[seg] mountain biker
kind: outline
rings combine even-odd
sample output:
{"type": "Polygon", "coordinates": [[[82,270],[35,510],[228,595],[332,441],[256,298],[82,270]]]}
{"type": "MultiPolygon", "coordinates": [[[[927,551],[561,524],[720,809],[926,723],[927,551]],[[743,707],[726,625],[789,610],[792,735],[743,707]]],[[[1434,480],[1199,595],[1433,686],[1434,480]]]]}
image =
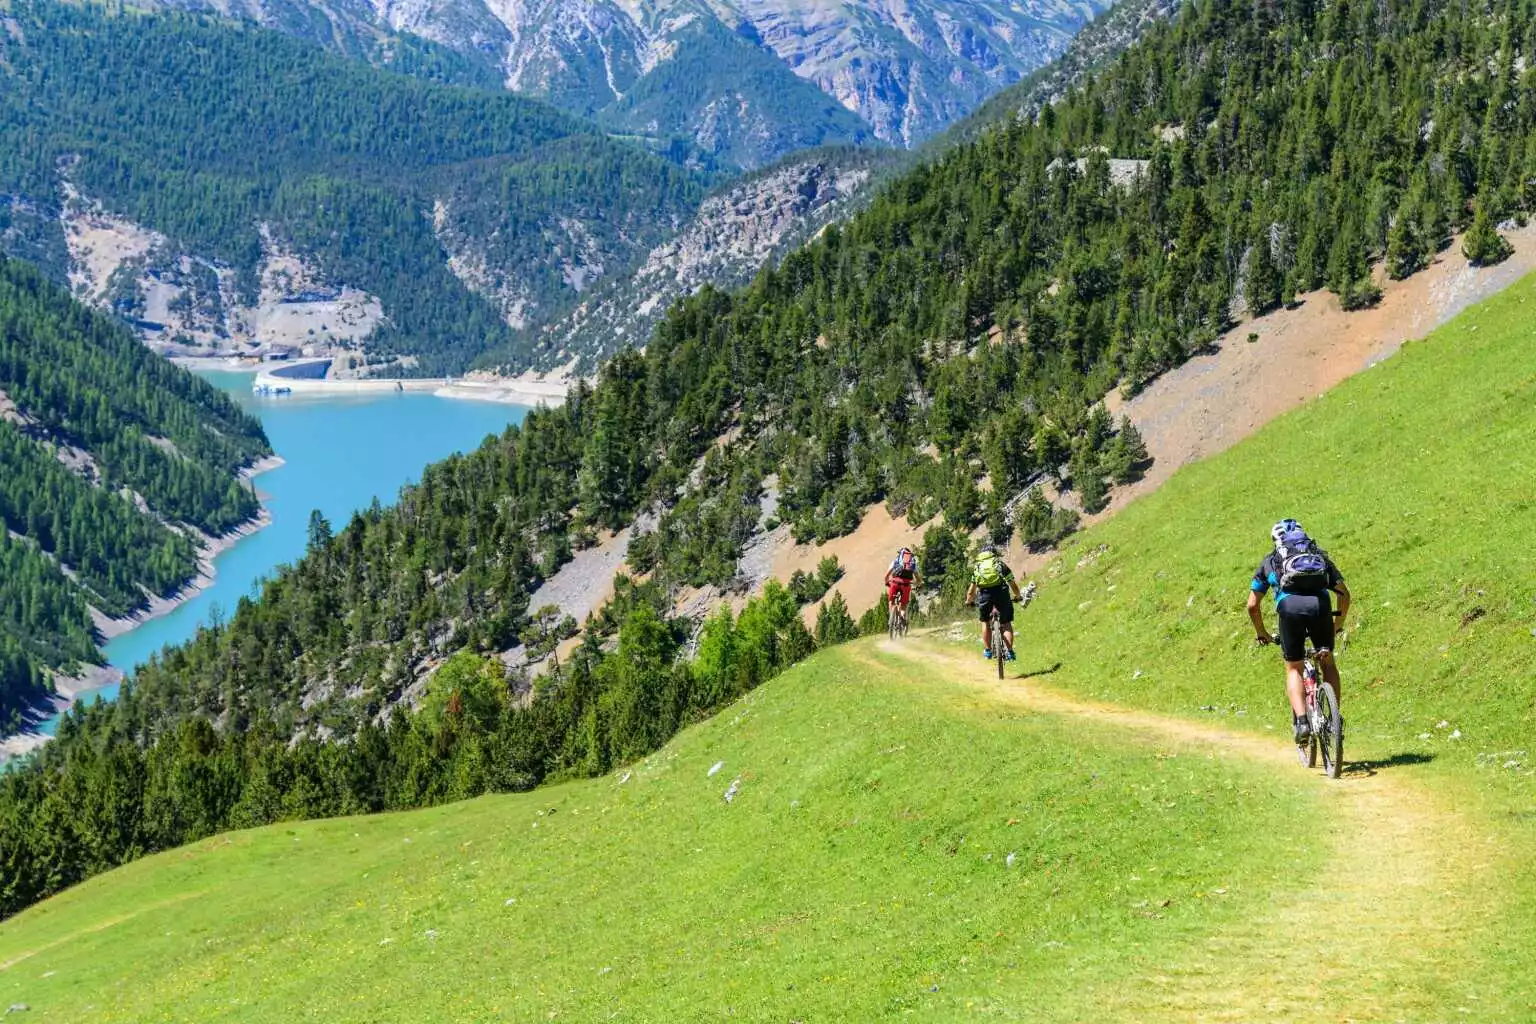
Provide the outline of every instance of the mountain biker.
{"type": "Polygon", "coordinates": [[[1306,533],[1295,519],[1284,519],[1272,527],[1273,550],[1265,556],[1252,578],[1246,606],[1259,643],[1267,645],[1279,641],[1286,668],[1286,689],[1292,709],[1295,740],[1299,746],[1308,740],[1312,731],[1306,713],[1303,679],[1304,642],[1310,638],[1316,651],[1319,665],[1336,698],[1341,697],[1339,673],[1332,653],[1336,627],[1343,624],[1352,598],[1342,576],[1330,557],[1306,533]],[[1260,598],[1274,588],[1279,637],[1272,636],[1265,626],[1260,598]],[[1331,594],[1338,594],[1338,611],[1331,609],[1331,594]]]}
{"type": "Polygon", "coordinates": [[[889,611],[894,612],[898,606],[904,614],[910,603],[913,588],[921,579],[919,560],[909,547],[902,546],[898,551],[885,575],[889,611]]]}
{"type": "Polygon", "coordinates": [[[978,551],[972,570],[972,579],[964,599],[967,606],[975,602],[979,613],[984,656],[989,659],[993,658],[990,616],[992,609],[996,607],[1006,651],[1005,660],[1014,661],[1013,602],[1023,598],[1012,571],[1002,560],[995,548],[987,544],[978,551]]]}

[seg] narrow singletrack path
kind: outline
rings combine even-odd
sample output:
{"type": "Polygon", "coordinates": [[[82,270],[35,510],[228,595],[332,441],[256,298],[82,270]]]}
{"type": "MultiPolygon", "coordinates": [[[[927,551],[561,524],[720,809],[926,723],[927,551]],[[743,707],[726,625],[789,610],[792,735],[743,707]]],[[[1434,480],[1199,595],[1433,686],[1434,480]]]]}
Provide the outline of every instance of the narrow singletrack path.
{"type": "MultiPolygon", "coordinates": [[[[1338,781],[1329,781],[1316,771],[1318,810],[1309,820],[1295,823],[1323,840],[1330,852],[1322,863],[1297,863],[1294,877],[1255,916],[1188,945],[1174,962],[1150,964],[1142,982],[1103,993],[1105,1019],[1251,1022],[1304,1020],[1413,1022],[1479,1019],[1476,982],[1464,975],[1461,955],[1471,938],[1498,921],[1496,869],[1504,857],[1493,839],[1439,794],[1389,771],[1348,772],[1338,781]]],[[[902,643],[883,639],[869,649],[871,660],[902,659],[935,670],[987,700],[1131,730],[1182,753],[1263,761],[1293,782],[1307,777],[1286,737],[1266,736],[1078,698],[1024,677],[997,680],[992,662],[979,659],[969,642],[959,646],[916,635],[902,643]]]]}

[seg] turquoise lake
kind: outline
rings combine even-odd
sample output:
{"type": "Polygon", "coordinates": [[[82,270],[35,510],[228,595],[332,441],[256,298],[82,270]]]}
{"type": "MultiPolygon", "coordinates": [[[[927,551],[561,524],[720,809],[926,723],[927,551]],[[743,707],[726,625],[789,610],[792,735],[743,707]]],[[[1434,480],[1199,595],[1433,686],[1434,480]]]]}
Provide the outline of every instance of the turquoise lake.
{"type": "MultiPolygon", "coordinates": [[[[369,505],[376,495],[385,504],[393,503],[402,485],[417,479],[427,464],[479,446],[487,435],[500,434],[508,425],[522,421],[528,410],[515,405],[441,398],[425,393],[388,393],[376,396],[252,396],[250,373],[208,372],[199,374],[227,392],[261,420],[272,445],[285,464],[256,477],[254,483],[272,517],[272,524],[237,543],[217,558],[215,583],[166,615],[148,621],[108,643],[104,649],[111,664],[128,672],[162,647],[188,640],[216,606],[225,616],[232,614],[240,596],[258,594],[260,581],[281,564],[295,561],[304,551],[310,512],[318,508],[339,532],[355,511],[369,505]]],[[[110,700],[116,694],[116,686],[92,692],[110,700]]],[[[56,723],[49,721],[43,730],[51,732],[56,723]]]]}

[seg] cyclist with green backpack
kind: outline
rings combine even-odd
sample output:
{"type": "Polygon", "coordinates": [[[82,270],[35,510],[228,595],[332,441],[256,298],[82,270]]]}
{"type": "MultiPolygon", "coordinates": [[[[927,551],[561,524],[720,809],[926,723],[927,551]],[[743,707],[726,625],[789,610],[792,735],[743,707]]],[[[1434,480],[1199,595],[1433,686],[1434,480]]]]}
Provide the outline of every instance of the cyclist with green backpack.
{"type": "Polygon", "coordinates": [[[1350,593],[1336,565],[1294,519],[1284,519],[1270,530],[1274,548],[1263,560],[1251,580],[1246,608],[1260,644],[1279,643],[1286,668],[1287,692],[1292,709],[1295,739],[1298,746],[1310,739],[1311,727],[1306,714],[1303,673],[1306,640],[1312,641],[1324,679],[1331,685],[1336,700],[1340,695],[1340,677],[1332,652],[1336,627],[1342,625],[1350,604],[1350,593]],[[1261,597],[1273,588],[1275,596],[1279,636],[1271,636],[1264,622],[1261,597]],[[1332,610],[1331,594],[1338,594],[1338,610],[1332,610]]]}
{"type": "Polygon", "coordinates": [[[992,659],[991,612],[996,607],[1006,649],[1006,660],[1014,661],[1013,600],[1024,600],[1011,569],[992,546],[983,546],[978,553],[972,569],[972,579],[966,594],[965,603],[977,605],[980,620],[984,657],[992,659]]]}

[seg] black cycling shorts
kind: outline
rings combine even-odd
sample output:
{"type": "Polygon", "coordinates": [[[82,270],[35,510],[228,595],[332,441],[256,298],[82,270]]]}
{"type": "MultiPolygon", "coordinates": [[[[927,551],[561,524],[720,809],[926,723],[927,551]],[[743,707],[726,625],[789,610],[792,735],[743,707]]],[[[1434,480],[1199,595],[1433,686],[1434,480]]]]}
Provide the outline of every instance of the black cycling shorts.
{"type": "Polygon", "coordinates": [[[1310,638],[1315,649],[1332,649],[1335,639],[1335,629],[1330,597],[1326,593],[1318,596],[1306,595],[1287,595],[1277,604],[1279,639],[1282,655],[1287,662],[1303,660],[1305,639],[1310,638]]]}
{"type": "Polygon", "coordinates": [[[986,623],[990,618],[992,607],[997,607],[1000,623],[1007,625],[1013,622],[1013,606],[1010,589],[1004,584],[993,587],[979,589],[977,603],[979,620],[986,623]]]}

